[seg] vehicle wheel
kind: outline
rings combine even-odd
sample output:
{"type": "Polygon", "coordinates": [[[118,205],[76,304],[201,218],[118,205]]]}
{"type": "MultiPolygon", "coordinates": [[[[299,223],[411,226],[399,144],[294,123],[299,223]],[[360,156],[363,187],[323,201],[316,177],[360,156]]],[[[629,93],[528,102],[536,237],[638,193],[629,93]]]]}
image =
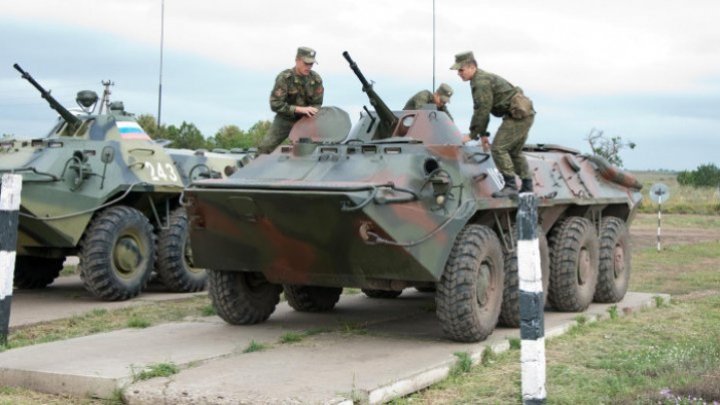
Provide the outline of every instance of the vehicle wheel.
{"type": "Polygon", "coordinates": [[[631,253],[628,229],[622,219],[614,217],[604,217],[601,224],[598,282],[594,296],[594,301],[604,303],[615,303],[623,299],[627,291],[631,267],[631,253]]]}
{"type": "MultiPolygon", "coordinates": [[[[517,248],[512,252],[508,252],[503,248],[504,253],[505,273],[503,300],[498,324],[508,327],[520,327],[520,308],[519,269],[518,265],[517,248]]],[[[550,260],[547,239],[540,229],[538,240],[539,247],[544,303],[547,303],[548,290],[550,275],[550,260]]]]}
{"type": "Polygon", "coordinates": [[[418,292],[427,293],[434,293],[436,292],[436,288],[435,286],[429,287],[416,287],[415,288],[418,292]]]}
{"type": "Polygon", "coordinates": [[[274,311],[278,302],[282,289],[280,285],[269,283],[261,272],[243,272],[208,270],[209,288],[209,295],[218,315],[228,323],[238,325],[254,324],[266,321],[274,311]]]}
{"type": "Polygon", "coordinates": [[[157,248],[158,254],[156,265],[156,272],[160,281],[173,292],[196,292],[205,289],[208,277],[205,269],[195,268],[192,259],[192,252],[189,240],[188,220],[186,211],[184,207],[179,207],[171,212],[169,220],[169,228],[159,231],[157,248]]]}
{"type": "Polygon", "coordinates": [[[53,283],[63,268],[64,258],[48,258],[32,256],[16,256],[14,276],[14,286],[20,289],[41,289],[53,283]]]}
{"type": "Polygon", "coordinates": [[[549,237],[551,264],[550,282],[548,298],[551,305],[558,310],[569,312],[577,312],[585,310],[591,303],[594,295],[598,277],[598,267],[599,245],[594,225],[587,219],[580,217],[569,217],[557,224],[552,230],[549,237]]]}
{"type": "Polygon", "coordinates": [[[389,299],[396,298],[402,294],[402,291],[389,290],[367,289],[360,289],[366,296],[370,298],[389,299]]]}
{"type": "Polygon", "coordinates": [[[324,312],[333,309],[339,298],[342,292],[342,288],[314,286],[302,286],[285,284],[283,287],[285,295],[289,305],[297,311],[306,312],[324,312]]]}
{"type": "Polygon", "coordinates": [[[153,228],[146,217],[139,211],[133,208],[124,206],[115,206],[106,209],[98,214],[92,221],[81,242],[78,267],[84,286],[97,297],[110,301],[124,300],[137,296],[145,285],[152,271],[155,260],[155,244],[153,228]]]}
{"type": "Polygon", "coordinates": [[[503,256],[501,244],[494,232],[486,226],[472,224],[466,226],[458,236],[447,262],[440,281],[437,285],[436,300],[437,314],[444,332],[452,339],[463,342],[474,342],[482,340],[491,334],[496,325],[501,308],[504,278],[503,256]]]}

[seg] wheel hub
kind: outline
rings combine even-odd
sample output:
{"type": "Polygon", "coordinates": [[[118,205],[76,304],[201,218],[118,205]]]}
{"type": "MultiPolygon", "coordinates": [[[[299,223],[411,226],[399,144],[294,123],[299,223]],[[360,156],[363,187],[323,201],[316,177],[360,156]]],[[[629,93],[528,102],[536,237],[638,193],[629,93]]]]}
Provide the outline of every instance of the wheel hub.
{"type": "Polygon", "coordinates": [[[482,307],[487,303],[488,299],[488,289],[490,285],[491,269],[486,263],[482,263],[479,269],[478,274],[476,286],[476,292],[477,300],[478,304],[482,307]]]}
{"type": "Polygon", "coordinates": [[[586,248],[582,248],[580,252],[579,258],[578,269],[578,281],[579,285],[584,285],[586,282],[588,277],[591,272],[591,265],[590,254],[586,248]]]}
{"type": "Polygon", "coordinates": [[[142,253],[139,245],[136,239],[130,236],[123,236],[118,241],[114,249],[113,257],[115,266],[120,273],[124,275],[132,274],[139,266],[142,260],[142,253]]]}
{"type": "Polygon", "coordinates": [[[624,249],[621,245],[616,245],[614,251],[614,274],[615,278],[619,278],[625,271],[624,249]]]}

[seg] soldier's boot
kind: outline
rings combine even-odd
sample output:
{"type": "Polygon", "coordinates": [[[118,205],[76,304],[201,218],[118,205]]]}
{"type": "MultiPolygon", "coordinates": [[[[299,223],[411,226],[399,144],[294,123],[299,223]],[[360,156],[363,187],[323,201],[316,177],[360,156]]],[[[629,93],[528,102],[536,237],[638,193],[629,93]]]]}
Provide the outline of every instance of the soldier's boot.
{"type": "Polygon", "coordinates": [[[532,178],[528,178],[530,179],[521,179],[521,187],[519,191],[519,193],[526,193],[524,192],[532,193],[533,191],[533,182],[532,178]]]}
{"type": "Polygon", "coordinates": [[[509,176],[503,175],[504,180],[506,185],[500,190],[492,194],[492,198],[513,198],[517,197],[518,193],[517,188],[515,181],[515,176],[509,176]]]}

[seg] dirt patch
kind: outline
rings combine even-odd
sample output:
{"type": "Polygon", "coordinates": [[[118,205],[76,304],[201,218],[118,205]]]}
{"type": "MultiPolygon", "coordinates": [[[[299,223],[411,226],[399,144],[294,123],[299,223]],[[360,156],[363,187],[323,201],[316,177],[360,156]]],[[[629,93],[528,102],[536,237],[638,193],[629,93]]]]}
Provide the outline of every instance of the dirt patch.
{"type": "MultiPolygon", "coordinates": [[[[705,242],[720,241],[720,229],[702,229],[683,227],[670,227],[663,226],[661,229],[661,247],[667,247],[673,245],[688,244],[692,244],[705,242]]],[[[630,230],[633,248],[635,250],[648,248],[657,246],[657,227],[637,226],[633,225],[630,230]]]]}

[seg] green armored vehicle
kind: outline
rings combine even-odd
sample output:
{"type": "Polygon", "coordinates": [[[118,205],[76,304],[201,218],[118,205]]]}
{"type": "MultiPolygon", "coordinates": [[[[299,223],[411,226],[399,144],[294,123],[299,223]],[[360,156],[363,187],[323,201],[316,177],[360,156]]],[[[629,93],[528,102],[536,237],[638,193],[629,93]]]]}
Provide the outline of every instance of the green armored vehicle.
{"type": "Polygon", "coordinates": [[[21,174],[23,179],[15,276],[14,283],[17,288],[42,288],[53,282],[61,270],[66,256],[78,255],[80,275],[86,289],[103,300],[125,300],[140,294],[153,270],[169,290],[181,292],[199,291],[206,287],[207,271],[194,265],[188,240],[188,218],[180,199],[185,185],[198,178],[223,178],[249,161],[248,153],[220,153],[170,149],[152,140],[139,125],[133,115],[125,112],[121,102],[109,102],[108,81],[101,101],[93,91],[80,91],[77,99],[82,111],[73,113],[62,106],[26,72],[16,64],[15,68],[31,83],[61,116],[46,137],[35,139],[0,139],[0,172],[21,174]]]}
{"type": "MultiPolygon", "coordinates": [[[[345,54],[377,112],[366,110],[349,132],[335,110],[322,108],[315,118],[298,120],[291,133],[292,144],[282,146],[226,179],[194,181],[185,192],[191,224],[191,242],[197,264],[210,270],[210,295],[220,317],[232,324],[250,324],[265,321],[274,310],[283,290],[290,306],[299,311],[328,311],[336,305],[343,287],[359,287],[371,298],[395,298],[406,288],[435,292],[436,310],[443,332],[452,339],[467,342],[485,339],[499,323],[510,326],[519,325],[519,296],[515,220],[518,203],[510,199],[491,198],[504,185],[490,155],[479,147],[462,144],[461,133],[446,114],[437,110],[391,111],[377,95],[350,57],[345,54]]],[[[628,226],[641,199],[638,182],[600,159],[558,146],[529,145],[525,148],[539,201],[541,263],[549,304],[561,311],[583,311],[592,301],[617,302],[625,296],[630,272],[630,252],[628,226]]]]}

